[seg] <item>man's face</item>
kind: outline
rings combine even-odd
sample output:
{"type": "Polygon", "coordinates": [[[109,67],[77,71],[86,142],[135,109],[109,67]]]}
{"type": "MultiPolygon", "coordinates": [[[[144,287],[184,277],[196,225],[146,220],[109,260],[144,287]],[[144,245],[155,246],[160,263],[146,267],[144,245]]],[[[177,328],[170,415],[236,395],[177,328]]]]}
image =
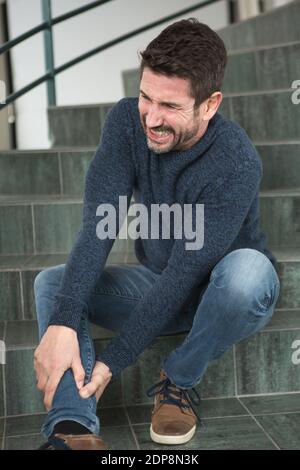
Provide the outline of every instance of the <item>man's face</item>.
{"type": "Polygon", "coordinates": [[[141,122],[146,135],[148,147],[156,153],[164,153],[173,150],[184,150],[193,146],[205,132],[208,125],[208,121],[203,119],[205,102],[200,105],[195,111],[194,107],[195,99],[190,96],[190,81],[177,77],[168,77],[164,75],[155,73],[150,68],[144,68],[140,86],[139,104],[138,104],[141,122]]]}

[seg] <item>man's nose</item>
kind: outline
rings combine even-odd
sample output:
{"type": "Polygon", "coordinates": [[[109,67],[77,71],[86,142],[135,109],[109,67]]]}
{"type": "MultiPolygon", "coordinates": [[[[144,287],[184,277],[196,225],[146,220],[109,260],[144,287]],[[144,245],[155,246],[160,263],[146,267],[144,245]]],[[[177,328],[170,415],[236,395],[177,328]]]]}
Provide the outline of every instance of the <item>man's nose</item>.
{"type": "Polygon", "coordinates": [[[146,123],[147,127],[151,128],[156,127],[162,125],[163,121],[163,119],[161,111],[159,107],[153,104],[149,107],[147,114],[146,115],[146,123]]]}

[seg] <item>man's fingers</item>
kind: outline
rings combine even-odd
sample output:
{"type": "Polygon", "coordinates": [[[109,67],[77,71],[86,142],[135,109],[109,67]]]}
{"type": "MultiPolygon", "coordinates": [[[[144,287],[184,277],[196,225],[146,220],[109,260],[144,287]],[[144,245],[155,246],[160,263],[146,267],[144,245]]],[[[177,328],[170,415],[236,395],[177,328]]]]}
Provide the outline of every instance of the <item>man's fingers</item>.
{"type": "Polygon", "coordinates": [[[88,398],[96,393],[96,392],[98,388],[102,383],[103,382],[100,375],[96,375],[92,377],[91,381],[82,388],[81,389],[79,392],[81,397],[84,398],[88,398]]]}
{"type": "Polygon", "coordinates": [[[43,391],[45,387],[48,380],[48,375],[44,370],[39,364],[37,360],[34,360],[34,368],[36,373],[37,387],[39,390],[43,391]]]}
{"type": "Polygon", "coordinates": [[[37,383],[37,387],[40,391],[44,391],[48,380],[48,376],[46,374],[42,374],[42,372],[37,378],[38,382],[37,383]]]}
{"type": "Polygon", "coordinates": [[[111,379],[112,375],[108,367],[103,363],[96,361],[90,382],[84,386],[79,390],[79,393],[82,398],[88,398],[96,393],[96,399],[98,400],[104,391],[111,379]]]}
{"type": "Polygon", "coordinates": [[[38,361],[34,357],[34,369],[36,373],[36,377],[38,381],[41,374],[42,375],[43,370],[38,361]]]}
{"type": "Polygon", "coordinates": [[[79,390],[83,387],[85,375],[85,371],[82,365],[82,363],[80,357],[81,356],[79,356],[75,358],[72,364],[72,369],[74,377],[77,387],[79,390]]]}
{"type": "Polygon", "coordinates": [[[52,374],[52,375],[47,382],[45,389],[44,403],[47,410],[49,411],[52,405],[53,398],[56,391],[58,385],[63,375],[64,371],[56,371],[56,372],[52,374]]]}

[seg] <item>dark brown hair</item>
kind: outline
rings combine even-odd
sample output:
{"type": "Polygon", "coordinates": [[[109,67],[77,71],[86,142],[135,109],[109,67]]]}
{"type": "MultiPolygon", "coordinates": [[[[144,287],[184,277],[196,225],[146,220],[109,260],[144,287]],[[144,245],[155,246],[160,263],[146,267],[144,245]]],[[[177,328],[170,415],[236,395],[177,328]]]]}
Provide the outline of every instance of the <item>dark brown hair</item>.
{"type": "Polygon", "coordinates": [[[190,18],[176,22],[164,29],[157,37],[152,40],[144,51],[140,53],[141,57],[140,74],[141,78],[145,67],[150,68],[154,72],[169,76],[177,76],[181,78],[190,79],[191,87],[191,96],[195,98],[195,109],[215,91],[220,91],[227,61],[227,55],[225,46],[221,38],[211,28],[204,24],[199,22],[196,18],[190,18]]]}

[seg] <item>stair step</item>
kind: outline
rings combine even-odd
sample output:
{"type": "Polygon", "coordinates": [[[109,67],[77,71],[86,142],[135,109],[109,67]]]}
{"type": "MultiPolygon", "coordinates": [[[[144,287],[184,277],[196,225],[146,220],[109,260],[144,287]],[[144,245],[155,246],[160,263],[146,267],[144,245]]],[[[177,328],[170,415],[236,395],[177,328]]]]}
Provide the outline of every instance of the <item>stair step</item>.
{"type": "MultiPolygon", "coordinates": [[[[0,254],[34,254],[67,253],[71,250],[82,222],[82,199],[73,197],[26,195],[5,195],[0,197],[0,218],[6,230],[0,233],[0,254]]],[[[300,189],[279,189],[267,191],[261,191],[260,196],[261,221],[262,227],[266,233],[270,245],[277,246],[300,246],[299,214],[300,194],[300,189]]],[[[113,246],[113,252],[130,252],[134,250],[134,242],[129,236],[127,240],[120,240],[118,237],[113,246]]]]}
{"type": "MultiPolygon", "coordinates": [[[[243,93],[225,93],[223,101],[220,108],[220,112],[225,116],[237,122],[244,128],[253,141],[281,141],[299,140],[300,106],[293,104],[291,100],[293,91],[290,82],[285,89],[273,90],[254,91],[243,93]],[[268,119],[265,118],[267,112],[268,119]]],[[[70,115],[69,108],[67,114],[65,107],[57,107],[50,110],[54,118],[50,122],[51,129],[52,134],[58,133],[58,137],[53,137],[53,146],[67,147],[86,146],[97,146],[99,142],[101,130],[98,123],[94,122],[92,118],[88,118],[89,114],[93,115],[94,110],[89,107],[83,108],[86,119],[90,121],[90,126],[94,128],[92,135],[87,143],[86,133],[81,130],[87,127],[78,126],[78,121],[70,119],[70,115]]],[[[100,111],[103,107],[102,125],[111,105],[98,105],[100,111]]],[[[70,106],[75,114],[79,108],[78,106],[70,106]]]]}
{"type": "Polygon", "coordinates": [[[284,6],[276,8],[272,11],[226,27],[217,32],[221,36],[229,50],[237,50],[269,45],[291,42],[300,40],[299,18],[300,16],[300,0],[296,0],[284,6]]]}
{"type": "MultiPolygon", "coordinates": [[[[219,359],[211,363],[200,385],[196,387],[204,398],[231,397],[237,395],[241,397],[250,395],[297,392],[300,385],[299,366],[295,360],[295,346],[300,334],[300,309],[296,310],[276,310],[269,326],[254,336],[239,343],[229,350],[219,359]]],[[[4,384],[0,382],[0,386],[6,388],[0,395],[0,416],[5,414],[9,416],[43,412],[44,409],[40,392],[36,388],[35,374],[33,368],[33,353],[38,342],[37,335],[37,324],[33,321],[21,322],[6,322],[1,333],[6,345],[6,363],[4,371],[4,384]]],[[[156,381],[160,365],[164,357],[181,344],[185,337],[185,333],[158,337],[142,354],[135,365],[123,371],[122,377],[111,382],[101,400],[101,407],[153,403],[146,395],[147,388],[156,381]]],[[[110,331],[97,327],[92,329],[96,352],[100,353],[113,335],[110,331]]]]}
{"type": "MultiPolygon", "coordinates": [[[[63,150],[58,151],[53,149],[45,151],[0,151],[0,196],[13,196],[17,194],[28,197],[38,195],[42,198],[54,197],[59,198],[81,198],[83,194],[85,177],[89,164],[95,152],[95,148],[83,149],[63,150]]],[[[300,140],[287,142],[254,142],[263,162],[264,172],[260,189],[271,189],[300,187],[300,140]]]]}
{"type": "MultiPolygon", "coordinates": [[[[299,224],[300,192],[299,144],[300,128],[300,107],[291,103],[292,81],[299,78],[300,31],[299,27],[300,1],[296,0],[288,5],[261,16],[228,27],[220,32],[229,50],[229,62],[224,84],[224,97],[221,112],[244,127],[262,156],[264,171],[260,195],[261,222],[270,246],[277,259],[281,290],[274,315],[270,323],[258,334],[237,344],[216,361],[210,364],[200,385],[196,387],[204,398],[204,417],[207,421],[208,433],[197,432],[191,448],[210,448],[213,442],[218,447],[243,448],[244,434],[248,434],[247,448],[299,448],[299,439],[290,435],[290,429],[298,429],[300,404],[300,289],[300,228],[299,224]]],[[[0,338],[6,345],[6,363],[2,367],[0,377],[0,437],[5,448],[15,448],[19,445],[35,448],[44,410],[41,393],[36,389],[33,355],[38,342],[33,286],[36,275],[46,267],[65,263],[81,224],[83,183],[87,168],[99,141],[105,118],[113,103],[91,105],[51,107],[48,114],[53,148],[48,151],[0,152],[0,218],[5,230],[0,233],[0,338]],[[29,426],[30,422],[35,435],[27,437],[29,426]]],[[[149,424],[153,399],[146,396],[146,389],[158,380],[159,368],[163,358],[182,343],[185,337],[185,333],[158,337],[143,353],[136,364],[122,372],[122,377],[112,380],[101,399],[99,412],[104,421],[103,438],[116,442],[119,448],[159,448],[149,441],[149,424]],[[112,426],[111,406],[117,418],[112,426]]],[[[137,262],[131,240],[116,240],[106,264],[137,262]]],[[[92,329],[96,352],[100,353],[115,333],[96,326],[92,329]]],[[[138,88],[137,71],[129,71],[126,91],[132,96],[138,88]]]]}

